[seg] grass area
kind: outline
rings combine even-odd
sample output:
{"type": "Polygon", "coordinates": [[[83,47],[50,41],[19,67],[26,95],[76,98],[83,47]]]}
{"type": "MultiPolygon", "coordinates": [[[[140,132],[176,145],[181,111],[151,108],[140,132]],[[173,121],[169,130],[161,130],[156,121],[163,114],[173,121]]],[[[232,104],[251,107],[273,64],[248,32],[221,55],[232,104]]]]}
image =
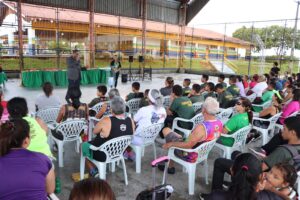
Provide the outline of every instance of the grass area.
{"type": "MultiPolygon", "coordinates": [[[[56,58],[24,58],[24,64],[25,70],[36,69],[55,69],[57,65],[56,64],[57,61],[56,58]]],[[[191,69],[197,71],[206,71],[215,72],[215,69],[210,66],[206,61],[200,59],[196,59],[188,60],[190,59],[185,59],[183,64],[185,69],[191,69]]],[[[159,68],[177,68],[179,61],[176,59],[166,59],[164,64],[164,59],[155,59],[157,60],[146,61],[146,66],[158,69],[159,68]]],[[[19,62],[17,58],[0,58],[0,64],[2,64],[4,70],[19,70],[19,62]]],[[[230,62],[237,66],[237,74],[248,74],[248,66],[249,62],[245,60],[230,60],[230,62]]],[[[250,74],[255,74],[259,72],[260,63],[255,61],[251,61],[250,74]]],[[[110,59],[96,59],[95,62],[97,67],[107,67],[110,63],[110,59]]],[[[60,68],[65,70],[66,66],[66,58],[60,58],[60,68]]],[[[265,73],[269,72],[271,67],[272,67],[272,63],[266,62],[265,65],[265,73]]],[[[288,70],[288,63],[281,64],[281,72],[288,70]]],[[[122,68],[129,68],[129,62],[124,60],[122,63],[122,68]]],[[[132,63],[132,68],[138,68],[140,64],[136,61],[132,63]]],[[[294,64],[293,72],[298,72],[298,67],[296,61],[294,64]]]]}

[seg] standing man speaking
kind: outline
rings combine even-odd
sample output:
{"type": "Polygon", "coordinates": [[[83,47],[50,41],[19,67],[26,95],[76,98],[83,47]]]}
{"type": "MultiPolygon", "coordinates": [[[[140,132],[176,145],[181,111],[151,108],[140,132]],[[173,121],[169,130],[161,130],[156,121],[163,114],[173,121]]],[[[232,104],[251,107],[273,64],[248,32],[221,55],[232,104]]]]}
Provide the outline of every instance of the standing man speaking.
{"type": "Polygon", "coordinates": [[[68,90],[65,98],[68,103],[71,103],[70,98],[69,92],[70,88],[77,88],[79,91],[80,89],[81,74],[80,57],[79,52],[76,48],[74,51],[73,49],[73,54],[69,57],[67,59],[67,68],[68,86],[68,90]]]}

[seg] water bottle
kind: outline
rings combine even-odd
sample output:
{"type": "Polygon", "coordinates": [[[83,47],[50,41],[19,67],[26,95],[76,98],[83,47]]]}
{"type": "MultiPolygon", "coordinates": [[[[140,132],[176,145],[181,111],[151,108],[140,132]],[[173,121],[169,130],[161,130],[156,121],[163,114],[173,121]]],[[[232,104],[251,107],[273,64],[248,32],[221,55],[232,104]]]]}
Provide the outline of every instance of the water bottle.
{"type": "Polygon", "coordinates": [[[57,194],[61,193],[61,182],[59,177],[56,177],[55,184],[55,193],[57,194]]]}

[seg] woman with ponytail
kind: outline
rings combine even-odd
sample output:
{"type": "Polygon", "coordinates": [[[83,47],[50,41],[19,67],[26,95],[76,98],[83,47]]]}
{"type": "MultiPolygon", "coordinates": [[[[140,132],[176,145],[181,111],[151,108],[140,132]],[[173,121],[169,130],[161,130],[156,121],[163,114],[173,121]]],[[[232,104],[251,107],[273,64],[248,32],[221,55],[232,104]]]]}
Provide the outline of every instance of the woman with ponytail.
{"type": "Polygon", "coordinates": [[[253,155],[249,153],[244,153],[239,155],[238,155],[234,161],[233,165],[231,169],[231,178],[232,182],[230,186],[228,191],[223,191],[217,190],[215,191],[204,199],[211,200],[281,200],[281,198],[272,192],[266,191],[264,189],[266,181],[263,175],[261,161],[253,155]]]}
{"type": "MultiPolygon", "coordinates": [[[[243,97],[242,97],[236,102],[235,109],[235,110],[239,113],[230,118],[228,122],[224,125],[223,132],[225,134],[232,134],[239,130],[240,129],[247,126],[252,123],[253,115],[252,110],[251,112],[252,107],[251,103],[247,98],[243,97]]],[[[234,139],[230,138],[223,137],[221,136],[217,142],[226,146],[230,147],[234,144],[234,139]]]]}
{"type": "Polygon", "coordinates": [[[89,112],[88,113],[88,108],[87,104],[83,103],[80,102],[81,92],[78,88],[70,88],[68,92],[71,100],[71,102],[70,104],[66,104],[61,107],[59,114],[56,121],[59,123],[68,119],[79,118],[83,118],[87,120],[89,112]]]}
{"type": "Polygon", "coordinates": [[[53,193],[55,188],[55,179],[54,170],[51,162],[48,157],[40,153],[29,151],[30,142],[29,124],[23,119],[14,119],[1,124],[0,131],[0,175],[1,179],[0,184],[0,199],[47,200],[47,194],[53,193]]]}

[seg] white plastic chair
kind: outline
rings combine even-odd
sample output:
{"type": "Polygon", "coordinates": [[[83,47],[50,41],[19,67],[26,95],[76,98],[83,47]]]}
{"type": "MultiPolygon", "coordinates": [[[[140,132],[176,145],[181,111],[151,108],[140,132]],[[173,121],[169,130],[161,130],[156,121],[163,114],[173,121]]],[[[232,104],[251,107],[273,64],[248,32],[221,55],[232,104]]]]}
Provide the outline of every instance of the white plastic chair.
{"type": "Polygon", "coordinates": [[[204,171],[206,184],[208,184],[208,165],[207,161],[208,155],[215,144],[216,143],[216,139],[213,140],[202,144],[200,146],[194,149],[186,149],[171,147],[168,152],[168,157],[175,162],[181,165],[187,170],[188,176],[188,185],[189,195],[193,195],[194,194],[194,190],[196,171],[196,167],[198,163],[204,162],[204,166],[205,172],[204,171]],[[198,153],[198,157],[196,162],[194,163],[188,162],[181,159],[177,157],[174,153],[175,150],[181,150],[185,152],[194,152],[198,153]]]}
{"type": "MultiPolygon", "coordinates": [[[[89,109],[95,111],[96,115],[99,112],[104,104],[107,104],[107,108],[105,113],[104,113],[102,117],[105,116],[110,115],[110,105],[109,101],[105,101],[107,102],[101,102],[95,105],[91,108],[89,109]]],[[[93,136],[93,131],[95,124],[101,120],[102,119],[99,119],[95,117],[90,117],[89,120],[88,138],[89,142],[92,138],[93,136]]]]}
{"type": "Polygon", "coordinates": [[[252,93],[251,95],[245,97],[251,102],[253,102],[257,96],[257,94],[256,93],[252,93]]]}
{"type": "Polygon", "coordinates": [[[56,120],[59,113],[60,109],[59,107],[52,107],[48,108],[39,110],[36,114],[36,118],[37,117],[43,120],[47,125],[56,124],[56,120]]]}
{"type": "Polygon", "coordinates": [[[171,101],[170,96],[164,96],[163,99],[163,104],[165,108],[169,107],[171,103],[171,101]]]}
{"type": "Polygon", "coordinates": [[[216,115],[217,119],[221,120],[223,124],[223,125],[226,124],[226,123],[229,119],[230,117],[233,113],[233,108],[231,107],[229,108],[220,110],[222,111],[216,115]]]}
{"type": "Polygon", "coordinates": [[[220,148],[222,151],[223,149],[223,157],[229,159],[231,159],[231,155],[234,150],[238,150],[243,151],[246,143],[247,136],[249,133],[251,129],[251,125],[247,125],[249,126],[244,127],[241,129],[230,135],[228,134],[221,134],[221,136],[234,139],[234,143],[233,143],[232,147],[230,147],[217,143],[216,142],[215,147],[220,148]]]}
{"type": "Polygon", "coordinates": [[[107,108],[105,113],[103,114],[107,114],[108,111],[109,113],[109,109],[110,105],[109,101],[105,101],[107,102],[101,102],[95,105],[91,108],[89,109],[95,111],[97,114],[99,112],[104,104],[107,104],[108,108],[107,108]]]}
{"type": "Polygon", "coordinates": [[[262,110],[271,106],[272,102],[271,100],[264,103],[260,104],[252,104],[253,107],[261,107],[262,109],[262,110]]]}
{"type": "Polygon", "coordinates": [[[187,138],[194,128],[199,124],[204,121],[204,117],[203,117],[202,113],[196,115],[191,119],[187,119],[176,117],[173,121],[172,127],[172,131],[178,130],[183,133],[184,133],[184,137],[187,138]],[[193,125],[192,129],[189,129],[183,128],[179,126],[179,122],[189,122],[193,124],[193,125]]]}
{"type": "Polygon", "coordinates": [[[63,167],[64,166],[63,161],[63,147],[64,143],[69,142],[75,141],[77,142],[76,149],[78,153],[79,147],[80,142],[81,144],[80,132],[81,134],[82,130],[85,130],[87,126],[87,122],[85,120],[77,119],[72,119],[63,122],[59,124],[58,125],[54,130],[57,132],[62,134],[63,136],[63,140],[61,140],[53,136],[51,132],[51,137],[54,142],[58,145],[58,151],[59,167],[63,167]]]}
{"type": "Polygon", "coordinates": [[[133,99],[132,99],[127,102],[126,101],[126,105],[127,105],[129,109],[129,113],[130,113],[132,117],[136,114],[139,109],[140,101],[141,103],[141,98],[135,98],[133,99]]]}
{"type": "Polygon", "coordinates": [[[201,109],[202,108],[202,104],[204,103],[201,102],[197,102],[193,104],[192,105],[192,106],[194,110],[195,113],[201,109]]]}
{"type": "Polygon", "coordinates": [[[275,129],[275,125],[282,113],[280,112],[268,119],[259,118],[257,117],[253,117],[253,121],[256,120],[264,122],[269,122],[269,126],[266,128],[262,128],[254,125],[253,123],[253,128],[262,134],[262,145],[265,145],[274,134],[275,129]]]}
{"type": "Polygon", "coordinates": [[[100,151],[105,153],[106,157],[106,161],[104,162],[100,162],[96,160],[83,156],[82,152],[81,150],[80,169],[80,177],[81,181],[84,177],[85,165],[85,159],[87,159],[94,163],[98,169],[99,173],[99,178],[105,180],[106,178],[106,165],[111,163],[114,166],[116,162],[121,161],[122,163],[123,170],[124,172],[125,184],[128,185],[128,181],[127,176],[126,167],[123,155],[124,152],[131,142],[132,138],[132,136],[122,136],[110,140],[101,145],[100,147],[90,146],[90,149],[94,151],[100,151]]]}
{"type": "Polygon", "coordinates": [[[136,173],[141,173],[141,167],[142,151],[143,151],[145,147],[152,145],[153,147],[154,159],[156,159],[156,153],[155,140],[161,129],[162,129],[163,125],[162,123],[157,123],[159,124],[154,124],[145,128],[139,133],[136,133],[141,137],[143,145],[136,145],[132,144],[130,145],[133,149],[135,151],[136,157],[136,173]]]}

